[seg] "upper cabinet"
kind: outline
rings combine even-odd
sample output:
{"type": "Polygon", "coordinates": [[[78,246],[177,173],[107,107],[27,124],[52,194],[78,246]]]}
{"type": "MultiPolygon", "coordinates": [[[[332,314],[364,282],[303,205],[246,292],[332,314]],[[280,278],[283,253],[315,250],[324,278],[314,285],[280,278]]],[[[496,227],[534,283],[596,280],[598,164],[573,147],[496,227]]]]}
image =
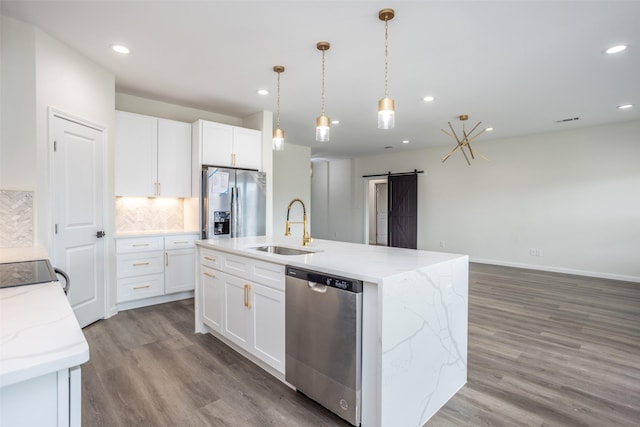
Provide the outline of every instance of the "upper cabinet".
{"type": "Polygon", "coordinates": [[[132,196],[191,197],[191,124],[121,111],[116,111],[115,162],[115,195],[120,196],[132,196]]]}
{"type": "Polygon", "coordinates": [[[261,170],[262,156],[262,136],[261,131],[201,120],[193,123],[193,144],[194,150],[200,150],[201,156],[199,161],[193,162],[199,166],[204,165],[222,166],[261,170]]]}

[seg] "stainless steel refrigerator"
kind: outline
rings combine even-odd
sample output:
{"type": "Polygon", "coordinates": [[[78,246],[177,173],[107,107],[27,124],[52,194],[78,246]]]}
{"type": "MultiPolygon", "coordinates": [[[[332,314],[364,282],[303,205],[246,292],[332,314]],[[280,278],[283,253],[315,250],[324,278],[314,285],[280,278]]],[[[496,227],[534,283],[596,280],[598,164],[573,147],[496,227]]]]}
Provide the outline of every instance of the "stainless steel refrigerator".
{"type": "Polygon", "coordinates": [[[202,239],[209,239],[266,235],[266,173],[253,170],[224,168],[209,166],[203,166],[202,173],[202,239]]]}

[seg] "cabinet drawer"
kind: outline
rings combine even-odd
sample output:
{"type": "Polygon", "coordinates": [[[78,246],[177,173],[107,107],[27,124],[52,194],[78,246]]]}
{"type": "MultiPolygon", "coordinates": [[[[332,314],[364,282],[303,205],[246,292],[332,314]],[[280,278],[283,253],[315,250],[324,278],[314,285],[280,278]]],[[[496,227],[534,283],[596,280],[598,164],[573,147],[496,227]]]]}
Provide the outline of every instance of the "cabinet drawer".
{"type": "Polygon", "coordinates": [[[198,235],[178,235],[174,236],[164,236],[164,249],[167,250],[180,249],[191,248],[195,247],[195,242],[198,238],[198,235]]]}
{"type": "Polygon", "coordinates": [[[116,254],[149,251],[163,250],[164,246],[164,242],[163,237],[159,236],[153,237],[142,237],[136,238],[116,239],[116,254]]]}
{"type": "Polygon", "coordinates": [[[162,295],[164,294],[164,278],[163,274],[156,274],[137,277],[120,279],[117,280],[117,301],[118,303],[145,298],[162,295]]]}
{"type": "Polygon", "coordinates": [[[164,270],[164,266],[163,251],[154,251],[150,252],[134,253],[117,256],[117,274],[119,278],[138,276],[158,273],[162,274],[164,270]]]}
{"type": "Polygon", "coordinates": [[[226,254],[223,261],[223,271],[235,275],[244,279],[260,283],[279,290],[284,290],[285,286],[285,281],[284,277],[285,269],[284,265],[276,264],[239,256],[226,254]]]}
{"type": "Polygon", "coordinates": [[[200,264],[213,268],[220,268],[221,264],[222,257],[219,253],[209,250],[201,249],[200,251],[199,260],[200,264]]]}

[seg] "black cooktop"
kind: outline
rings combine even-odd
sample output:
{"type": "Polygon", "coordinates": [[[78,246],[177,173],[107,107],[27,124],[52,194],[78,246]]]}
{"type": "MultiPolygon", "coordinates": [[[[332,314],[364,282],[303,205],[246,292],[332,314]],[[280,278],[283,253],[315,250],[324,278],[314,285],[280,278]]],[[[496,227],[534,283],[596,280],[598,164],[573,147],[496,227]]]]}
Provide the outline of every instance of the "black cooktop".
{"type": "Polygon", "coordinates": [[[0,288],[19,286],[26,285],[49,282],[58,280],[49,260],[39,260],[4,263],[0,263],[0,288]]]}

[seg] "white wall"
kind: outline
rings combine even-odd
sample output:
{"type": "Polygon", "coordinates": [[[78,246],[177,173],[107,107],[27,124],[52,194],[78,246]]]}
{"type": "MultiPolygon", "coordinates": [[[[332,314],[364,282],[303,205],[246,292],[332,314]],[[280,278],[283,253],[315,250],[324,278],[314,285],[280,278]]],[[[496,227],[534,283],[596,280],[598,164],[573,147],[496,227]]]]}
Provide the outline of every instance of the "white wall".
{"type": "MultiPolygon", "coordinates": [[[[473,261],[526,267],[634,281],[640,281],[640,121],[492,141],[480,139],[473,146],[488,157],[489,161],[478,159],[469,167],[462,156],[455,155],[443,164],[440,159],[450,147],[443,147],[355,159],[353,167],[353,184],[351,188],[340,183],[329,187],[330,198],[343,200],[351,193],[355,214],[351,226],[364,241],[366,186],[362,175],[379,173],[424,170],[418,181],[418,248],[469,254],[473,261]],[[530,256],[530,249],[540,250],[541,256],[530,256]]],[[[336,232],[338,225],[331,221],[329,233],[336,232]]]]}
{"type": "MultiPolygon", "coordinates": [[[[52,214],[51,209],[52,190],[50,183],[49,107],[106,128],[107,133],[106,170],[111,170],[113,163],[113,141],[115,80],[114,75],[38,29],[26,23],[2,16],[2,139],[0,146],[2,153],[2,186],[34,191],[35,243],[51,249],[52,214]]],[[[113,204],[106,203],[105,226],[108,236],[113,236],[113,204]]],[[[105,191],[107,200],[113,200],[113,175],[108,173],[105,191]]],[[[107,285],[113,282],[113,268],[108,263],[107,268],[111,273],[107,285]]],[[[115,287],[112,287],[109,299],[115,302],[115,287]]],[[[105,249],[108,253],[114,245],[107,244],[105,249]]]]}
{"type": "MultiPolygon", "coordinates": [[[[274,196],[273,201],[273,235],[284,235],[287,209],[288,204],[295,198],[299,198],[304,202],[310,227],[315,221],[311,214],[312,201],[311,196],[311,163],[310,159],[311,151],[309,147],[295,145],[285,143],[285,151],[273,151],[274,196]]],[[[297,202],[291,209],[290,221],[302,221],[302,208],[297,202]]],[[[295,224],[291,226],[291,236],[303,236],[302,225],[295,224]]],[[[315,237],[311,228],[310,228],[311,236],[315,237]]]]}
{"type": "Polygon", "coordinates": [[[315,201],[313,211],[313,216],[321,219],[313,229],[318,238],[351,242],[362,242],[362,229],[354,227],[362,213],[363,203],[358,204],[355,198],[353,172],[353,160],[349,159],[327,161],[313,161],[313,176],[312,192],[315,201]]]}
{"type": "Polygon", "coordinates": [[[34,161],[36,157],[35,74],[35,27],[5,16],[1,16],[0,27],[1,57],[0,136],[0,189],[36,191],[36,166],[34,161]]]}

